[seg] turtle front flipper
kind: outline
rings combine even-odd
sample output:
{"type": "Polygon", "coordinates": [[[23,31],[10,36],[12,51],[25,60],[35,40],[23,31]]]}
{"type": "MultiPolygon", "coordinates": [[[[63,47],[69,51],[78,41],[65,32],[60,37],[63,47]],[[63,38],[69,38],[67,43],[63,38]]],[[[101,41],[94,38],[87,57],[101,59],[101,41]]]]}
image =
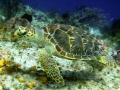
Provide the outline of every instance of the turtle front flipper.
{"type": "Polygon", "coordinates": [[[44,49],[42,49],[39,54],[39,60],[41,64],[41,65],[46,73],[48,77],[49,77],[57,83],[62,86],[64,86],[65,85],[64,80],[61,74],[60,73],[59,69],[56,62],[53,57],[52,55],[48,54],[48,52],[44,49]]]}

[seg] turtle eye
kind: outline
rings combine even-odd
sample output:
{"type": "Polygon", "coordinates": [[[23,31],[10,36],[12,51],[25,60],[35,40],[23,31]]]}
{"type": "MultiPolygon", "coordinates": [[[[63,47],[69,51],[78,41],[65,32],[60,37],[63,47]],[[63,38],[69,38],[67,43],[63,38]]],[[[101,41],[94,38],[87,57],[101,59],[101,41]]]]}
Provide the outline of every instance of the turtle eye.
{"type": "Polygon", "coordinates": [[[19,36],[23,36],[27,34],[28,31],[26,27],[24,27],[20,26],[18,30],[19,32],[19,36]]]}
{"type": "Polygon", "coordinates": [[[27,33],[27,31],[25,30],[20,30],[20,33],[18,34],[22,35],[26,35],[27,33]]]}

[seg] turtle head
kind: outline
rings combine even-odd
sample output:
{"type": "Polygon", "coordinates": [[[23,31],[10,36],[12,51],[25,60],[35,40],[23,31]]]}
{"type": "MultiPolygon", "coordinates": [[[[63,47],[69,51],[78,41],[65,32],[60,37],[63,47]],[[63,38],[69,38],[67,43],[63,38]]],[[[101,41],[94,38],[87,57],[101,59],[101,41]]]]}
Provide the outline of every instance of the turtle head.
{"type": "Polygon", "coordinates": [[[41,46],[44,46],[44,32],[43,29],[36,28],[35,29],[31,27],[28,28],[28,27],[22,27],[21,25],[19,28],[17,29],[14,34],[17,38],[21,40],[22,39],[22,40],[28,40],[28,41],[32,41],[39,44],[41,44],[41,46]],[[43,45],[42,45],[43,44],[43,45]]]}
{"type": "Polygon", "coordinates": [[[34,28],[30,27],[31,28],[21,26],[15,31],[14,35],[19,39],[26,40],[33,40],[35,37],[35,32],[34,28]]]}

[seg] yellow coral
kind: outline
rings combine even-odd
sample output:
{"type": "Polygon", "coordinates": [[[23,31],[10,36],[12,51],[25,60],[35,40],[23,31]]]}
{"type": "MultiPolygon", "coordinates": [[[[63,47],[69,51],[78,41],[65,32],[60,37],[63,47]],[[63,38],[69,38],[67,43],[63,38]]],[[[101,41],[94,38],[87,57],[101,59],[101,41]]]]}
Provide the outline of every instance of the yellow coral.
{"type": "Polygon", "coordinates": [[[35,87],[36,87],[36,82],[34,81],[32,81],[32,86],[35,87]]]}
{"type": "Polygon", "coordinates": [[[18,82],[24,82],[24,79],[22,78],[17,79],[20,81],[18,82]]]}
{"type": "Polygon", "coordinates": [[[31,82],[29,82],[27,83],[28,87],[32,89],[33,87],[31,82]]]}
{"type": "Polygon", "coordinates": [[[28,87],[32,89],[34,87],[36,87],[36,82],[34,81],[29,82],[31,81],[27,82],[28,87]]]}
{"type": "Polygon", "coordinates": [[[4,66],[4,64],[5,60],[0,60],[0,67],[4,66]]]}
{"type": "Polygon", "coordinates": [[[8,68],[11,64],[10,59],[9,58],[5,58],[5,64],[8,68]]]}

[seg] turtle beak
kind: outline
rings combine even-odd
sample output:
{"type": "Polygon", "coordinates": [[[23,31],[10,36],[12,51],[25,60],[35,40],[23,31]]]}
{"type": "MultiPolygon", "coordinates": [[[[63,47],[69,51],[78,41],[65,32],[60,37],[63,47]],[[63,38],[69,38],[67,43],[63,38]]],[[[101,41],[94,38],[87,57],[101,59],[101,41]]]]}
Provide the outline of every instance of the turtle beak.
{"type": "Polygon", "coordinates": [[[25,36],[28,32],[24,27],[20,26],[15,32],[14,34],[16,37],[20,37],[25,36]]]}

